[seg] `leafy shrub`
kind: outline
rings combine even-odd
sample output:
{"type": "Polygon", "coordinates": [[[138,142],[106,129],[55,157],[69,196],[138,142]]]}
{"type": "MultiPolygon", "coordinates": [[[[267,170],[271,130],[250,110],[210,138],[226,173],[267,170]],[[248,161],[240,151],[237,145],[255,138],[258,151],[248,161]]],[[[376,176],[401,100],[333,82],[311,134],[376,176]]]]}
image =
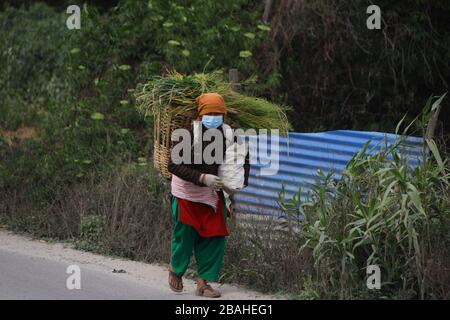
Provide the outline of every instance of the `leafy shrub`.
{"type": "Polygon", "coordinates": [[[66,28],[64,11],[54,9],[42,3],[19,8],[6,6],[0,13],[0,24],[5,32],[0,35],[0,93],[3,99],[0,105],[0,137],[4,130],[19,130],[25,126],[34,128],[40,134],[20,144],[8,145],[1,143],[0,185],[11,190],[27,189],[32,200],[38,208],[53,199],[58,189],[74,182],[82,181],[92,174],[100,175],[112,169],[113,163],[128,162],[151,154],[148,149],[152,120],[143,118],[135,111],[132,92],[138,81],[144,82],[172,64],[188,72],[202,70],[211,58],[210,53],[216,57],[208,64],[212,68],[221,68],[241,65],[250,66],[249,59],[240,57],[239,52],[254,49],[265,33],[257,27],[257,11],[243,10],[260,8],[258,1],[233,0],[221,6],[205,5],[200,1],[193,1],[190,6],[184,6],[184,1],[154,1],[140,2],[124,0],[112,5],[106,12],[86,3],[82,9],[82,29],[74,31],[66,28]],[[186,44],[193,47],[179,49],[171,40],[186,44]],[[218,9],[222,18],[216,21],[218,9]],[[213,28],[206,28],[206,24],[213,24],[213,28]],[[191,54],[187,56],[185,50],[190,50],[191,54]],[[167,28],[168,20],[173,24],[167,28]]]}
{"type": "Polygon", "coordinates": [[[183,72],[202,71],[207,67],[213,70],[221,68],[238,68],[245,74],[250,74],[256,72],[252,52],[255,51],[267,34],[267,29],[257,27],[261,25],[260,19],[262,12],[262,5],[261,1],[245,0],[235,0],[223,2],[218,5],[213,1],[203,1],[199,0],[189,1],[187,5],[186,1],[177,1],[151,0],[149,4],[151,15],[159,28],[156,34],[158,46],[167,62],[183,72]]]}
{"type": "Polygon", "coordinates": [[[119,54],[127,45],[125,36],[119,34],[112,45],[116,46],[118,42],[124,41],[122,49],[113,51],[110,46],[104,46],[112,32],[100,24],[101,16],[93,7],[89,15],[83,16],[85,25],[81,32],[70,32],[65,25],[65,13],[56,11],[42,4],[34,4],[27,9],[7,7],[4,12],[0,12],[0,23],[7,32],[1,34],[0,53],[5,56],[1,61],[0,78],[3,101],[0,105],[0,111],[5,116],[0,119],[0,136],[6,130],[20,130],[26,125],[37,131],[38,135],[19,144],[2,144],[0,155],[2,159],[0,166],[0,186],[12,190],[26,189],[31,200],[37,209],[52,201],[59,189],[94,174],[100,175],[113,167],[119,158],[123,161],[129,161],[143,155],[145,130],[147,123],[141,119],[131,106],[128,89],[135,86],[135,73],[125,71],[119,66],[126,65],[119,54]],[[86,66],[81,65],[86,60],[86,66]]]}
{"type": "Polygon", "coordinates": [[[97,215],[93,214],[82,218],[80,224],[80,239],[76,243],[76,248],[84,250],[98,252],[105,252],[105,236],[106,222],[104,217],[97,215]]]}

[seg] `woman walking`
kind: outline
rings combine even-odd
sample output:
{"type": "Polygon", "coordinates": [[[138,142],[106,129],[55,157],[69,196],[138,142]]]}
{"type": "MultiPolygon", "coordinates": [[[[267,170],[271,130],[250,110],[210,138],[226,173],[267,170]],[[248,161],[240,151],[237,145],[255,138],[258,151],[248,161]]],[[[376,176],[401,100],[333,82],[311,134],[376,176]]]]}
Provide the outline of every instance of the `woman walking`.
{"type": "MultiPolygon", "coordinates": [[[[200,163],[194,163],[194,153],[199,151],[203,152],[210,144],[219,142],[214,139],[205,142],[200,136],[200,148],[193,148],[198,134],[193,126],[190,131],[191,141],[191,158],[189,163],[176,164],[170,159],[168,167],[169,171],[172,175],[171,189],[172,197],[172,218],[173,224],[169,278],[169,287],[176,292],[181,292],[183,288],[182,278],[188,267],[193,252],[197,263],[197,284],[196,295],[213,298],[221,297],[221,293],[217,290],[212,288],[208,283],[217,281],[223,260],[226,242],[225,237],[229,235],[227,224],[231,212],[227,209],[223,190],[230,195],[238,191],[226,185],[218,176],[219,163],[206,164],[203,158],[200,163]]],[[[228,143],[225,131],[231,128],[222,122],[227,111],[223,97],[216,93],[207,93],[197,97],[198,117],[201,135],[209,129],[218,129],[222,134],[222,160],[225,156],[225,150],[228,143]]],[[[247,185],[249,170],[248,157],[244,166],[245,177],[243,185],[247,185]]],[[[217,158],[213,152],[213,159],[217,158]]]]}

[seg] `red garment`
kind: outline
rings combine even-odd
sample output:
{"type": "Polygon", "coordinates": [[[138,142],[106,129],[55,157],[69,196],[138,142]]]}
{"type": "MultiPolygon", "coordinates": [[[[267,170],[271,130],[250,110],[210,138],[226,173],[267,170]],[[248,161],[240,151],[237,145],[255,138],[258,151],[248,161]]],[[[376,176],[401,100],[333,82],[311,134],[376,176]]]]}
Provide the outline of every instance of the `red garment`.
{"type": "MultiPolygon", "coordinates": [[[[228,236],[229,234],[224,213],[223,201],[220,196],[215,213],[211,206],[202,203],[194,202],[188,200],[177,198],[177,202],[179,210],[179,222],[192,226],[201,237],[205,237],[228,236]]],[[[231,216],[227,207],[226,212],[227,216],[231,216]]]]}

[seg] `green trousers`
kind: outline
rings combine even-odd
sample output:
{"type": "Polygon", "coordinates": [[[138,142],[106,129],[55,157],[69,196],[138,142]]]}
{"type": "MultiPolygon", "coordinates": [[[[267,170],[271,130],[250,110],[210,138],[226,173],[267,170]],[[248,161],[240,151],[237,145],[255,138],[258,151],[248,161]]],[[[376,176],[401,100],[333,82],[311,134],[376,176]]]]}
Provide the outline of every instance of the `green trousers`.
{"type": "Polygon", "coordinates": [[[171,265],[177,276],[182,277],[185,273],[188,267],[193,252],[197,263],[197,271],[198,277],[207,281],[217,282],[224,256],[226,239],[223,236],[206,238],[200,236],[192,226],[178,222],[179,210],[176,198],[172,196],[172,212],[173,228],[171,248],[171,265]]]}

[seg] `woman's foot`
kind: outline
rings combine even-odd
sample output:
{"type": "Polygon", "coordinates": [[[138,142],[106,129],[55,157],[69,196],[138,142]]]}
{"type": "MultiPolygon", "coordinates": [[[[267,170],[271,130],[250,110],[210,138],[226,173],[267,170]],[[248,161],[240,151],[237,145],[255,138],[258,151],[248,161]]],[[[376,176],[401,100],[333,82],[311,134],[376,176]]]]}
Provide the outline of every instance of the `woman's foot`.
{"type": "Polygon", "coordinates": [[[197,282],[197,288],[195,293],[197,296],[201,296],[209,298],[217,298],[221,297],[221,295],[220,291],[213,289],[206,281],[202,279],[198,279],[197,282]]]}
{"type": "Polygon", "coordinates": [[[182,278],[177,276],[173,270],[171,266],[169,269],[169,277],[168,281],[169,283],[169,287],[175,292],[182,292],[183,288],[183,283],[182,278]]]}

